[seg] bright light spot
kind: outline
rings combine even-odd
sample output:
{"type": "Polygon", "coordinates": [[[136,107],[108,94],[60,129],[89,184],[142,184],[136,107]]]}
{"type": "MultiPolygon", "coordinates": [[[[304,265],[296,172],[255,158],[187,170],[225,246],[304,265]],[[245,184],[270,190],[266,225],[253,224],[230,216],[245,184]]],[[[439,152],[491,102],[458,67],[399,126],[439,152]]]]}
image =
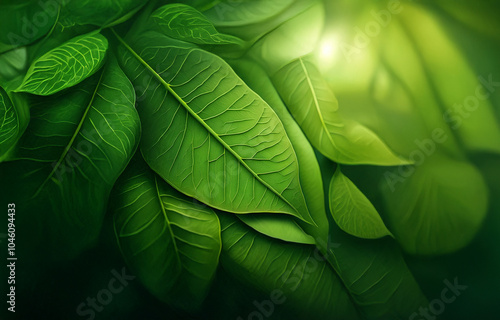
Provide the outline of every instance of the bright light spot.
{"type": "Polygon", "coordinates": [[[325,59],[327,58],[331,58],[335,50],[334,45],[331,41],[325,41],[321,46],[320,53],[321,51],[321,57],[325,59]]]}
{"type": "Polygon", "coordinates": [[[323,72],[332,67],[336,62],[339,58],[340,50],[340,45],[339,38],[335,36],[330,35],[323,38],[318,47],[316,53],[318,61],[324,70],[322,70],[323,72]]]}

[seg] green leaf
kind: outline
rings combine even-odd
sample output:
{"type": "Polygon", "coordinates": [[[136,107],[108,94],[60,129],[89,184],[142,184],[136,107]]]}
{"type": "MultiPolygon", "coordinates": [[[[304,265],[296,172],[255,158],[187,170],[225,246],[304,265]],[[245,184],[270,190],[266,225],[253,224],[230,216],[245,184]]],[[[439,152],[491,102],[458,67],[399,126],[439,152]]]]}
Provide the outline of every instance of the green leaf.
{"type": "Polygon", "coordinates": [[[156,10],[151,16],[152,21],[158,26],[158,31],[170,37],[184,41],[199,44],[211,44],[215,45],[228,44],[234,44],[243,45],[242,40],[236,37],[219,33],[211,22],[202,14],[191,6],[180,4],[168,4],[156,10]]]}
{"type": "Polygon", "coordinates": [[[21,83],[23,79],[25,73],[28,66],[27,57],[27,52],[26,47],[21,47],[9,51],[5,53],[0,55],[0,66],[2,66],[0,69],[0,85],[7,91],[17,88],[21,83]]]}
{"type": "MultiPolygon", "coordinates": [[[[496,120],[495,113],[489,98],[493,89],[484,87],[488,82],[488,75],[478,76],[454,42],[449,38],[438,18],[416,7],[410,6],[406,12],[403,20],[409,36],[414,42],[424,65],[431,84],[435,87],[444,111],[443,117],[453,130],[456,130],[463,146],[469,151],[474,152],[482,151],[500,153],[500,125],[496,120]],[[423,22],[427,26],[425,31],[413,26],[416,20],[423,22]],[[432,41],[433,45],[429,45],[429,34],[432,34],[432,41]],[[454,77],[450,78],[450,73],[453,73],[454,77]]],[[[490,73],[489,78],[493,78],[490,73]]]]}
{"type": "Polygon", "coordinates": [[[4,89],[0,87],[0,163],[6,157],[7,152],[12,148],[25,130],[29,120],[29,112],[28,107],[23,98],[13,94],[14,102],[4,89]]]}
{"type": "Polygon", "coordinates": [[[102,66],[108,46],[108,42],[106,38],[97,32],[92,32],[87,34],[76,37],[68,41],[40,57],[31,65],[23,82],[16,91],[32,93],[38,95],[50,95],[75,85],[79,83],[96,72],[102,66]]]}
{"type": "Polygon", "coordinates": [[[297,158],[280,120],[269,106],[243,82],[223,60],[216,56],[186,43],[180,42],[155,32],[148,32],[143,34],[130,46],[124,42],[121,59],[125,72],[130,76],[138,91],[140,102],[139,110],[144,130],[141,145],[142,154],[151,168],[176,189],[215,208],[236,213],[279,213],[290,214],[311,223],[311,219],[300,187],[297,158]]]}
{"type": "Polygon", "coordinates": [[[61,13],[61,21],[64,26],[72,26],[76,24],[82,25],[89,24],[104,27],[109,27],[123,22],[127,20],[132,16],[147,3],[147,1],[135,0],[121,0],[118,2],[114,0],[82,0],[76,1],[72,0],[68,0],[61,13]]]}
{"type": "Polygon", "coordinates": [[[410,319],[414,312],[418,312],[419,308],[428,308],[429,304],[427,300],[409,269],[398,247],[392,238],[386,238],[371,240],[356,238],[345,233],[334,224],[331,229],[331,241],[339,245],[332,246],[333,262],[335,269],[364,318],[376,320],[383,319],[410,319]]]}
{"type": "Polygon", "coordinates": [[[385,225],[377,211],[370,201],[366,197],[354,184],[351,180],[342,173],[339,164],[330,184],[330,195],[329,197],[331,213],[335,221],[340,228],[347,233],[354,236],[366,239],[374,239],[392,235],[385,225]]]}
{"type": "Polygon", "coordinates": [[[472,240],[482,224],[487,212],[489,193],[483,178],[478,170],[468,162],[456,160],[436,154],[426,159],[423,164],[413,169],[404,177],[396,171],[388,171],[385,175],[382,184],[383,196],[387,206],[387,222],[395,237],[408,253],[425,255],[450,253],[462,248],[472,240]]]}
{"type": "Polygon", "coordinates": [[[259,232],[270,237],[285,241],[306,244],[317,244],[314,238],[306,233],[301,227],[293,218],[281,215],[265,214],[248,214],[246,215],[238,215],[238,218],[247,225],[259,232]]]}
{"type": "Polygon", "coordinates": [[[272,297],[278,292],[286,298],[284,306],[275,306],[275,308],[282,307],[293,311],[295,319],[359,319],[358,315],[353,304],[340,279],[325,261],[318,250],[314,250],[313,246],[281,242],[262,235],[247,227],[236,218],[226,213],[219,213],[222,229],[222,239],[223,247],[221,255],[221,263],[225,270],[236,278],[272,297]]]}
{"type": "Polygon", "coordinates": [[[199,204],[176,191],[151,171],[142,159],[129,167],[119,180],[114,190],[113,204],[115,233],[123,256],[142,282],[157,298],[170,304],[188,311],[197,309],[205,298],[218,265],[221,245],[219,220],[213,210],[199,204]]]}
{"type": "Polygon", "coordinates": [[[293,116],[313,145],[324,155],[333,161],[344,164],[400,165],[408,162],[395,155],[383,141],[372,131],[359,123],[352,120],[342,119],[338,112],[338,103],[334,95],[322,77],[316,66],[307,58],[299,58],[281,69],[273,78],[274,84],[293,116]]]}
{"type": "MultiPolygon", "coordinates": [[[[456,133],[447,125],[445,111],[441,107],[437,92],[438,88],[433,86],[429,80],[428,73],[419,53],[399,20],[394,20],[387,28],[381,46],[381,59],[388,74],[403,86],[410,98],[411,104],[399,104],[398,113],[404,115],[390,122],[386,121],[388,125],[376,130],[385,131],[385,136],[393,136],[391,140],[397,142],[390,144],[397,146],[397,151],[401,152],[404,156],[417,158],[414,151],[420,149],[419,145],[431,137],[436,143],[436,150],[443,152],[458,158],[464,158],[462,147],[455,137],[456,133]],[[394,122],[404,122],[398,124],[399,129],[394,129],[394,122]],[[435,133],[440,131],[439,139],[434,138],[435,133]],[[402,118],[407,121],[398,120],[402,118]]],[[[394,110],[387,110],[383,118],[390,117],[395,114],[394,110]]],[[[383,101],[378,108],[382,109],[387,102],[383,101]]],[[[432,153],[435,151],[431,149],[425,153],[432,153]]],[[[389,84],[389,88],[393,85],[389,84]]]]}
{"type": "Polygon", "coordinates": [[[253,45],[248,52],[248,56],[258,61],[264,66],[267,72],[271,76],[294,60],[312,53],[317,46],[323,31],[325,23],[325,10],[323,1],[309,1],[309,7],[304,8],[301,12],[291,17],[269,31],[253,45]]]}
{"type": "Polygon", "coordinates": [[[272,1],[260,0],[255,0],[251,1],[245,0],[241,1],[227,0],[215,1],[213,6],[206,6],[206,10],[203,11],[204,15],[218,26],[229,26],[233,27],[238,26],[261,23],[277,15],[287,9],[295,0],[276,0],[272,1]]]}
{"type": "Polygon", "coordinates": [[[56,259],[73,257],[96,241],[106,208],[109,194],[115,181],[128,163],[137,147],[140,134],[140,125],[139,118],[134,106],[135,98],[133,87],[115,61],[111,61],[102,73],[94,76],[71,90],[55,96],[39,98],[35,104],[31,105],[31,123],[19,143],[14,161],[0,165],[1,177],[6,181],[2,185],[2,192],[9,201],[15,202],[19,211],[26,214],[19,215],[19,228],[30,233],[28,251],[33,252],[42,252],[56,259]]]}
{"type": "Polygon", "coordinates": [[[26,1],[4,0],[0,5],[0,53],[30,44],[47,34],[53,26],[57,19],[59,8],[58,1],[40,1],[36,0],[26,1]]]}
{"type": "Polygon", "coordinates": [[[323,183],[319,166],[312,147],[298,125],[290,115],[273,85],[269,77],[261,66],[256,63],[249,60],[240,59],[229,62],[231,65],[248,86],[263,98],[273,109],[279,117],[296,152],[299,165],[299,174],[300,182],[311,216],[314,221],[316,226],[300,223],[303,229],[317,240],[327,241],[328,233],[328,222],[325,209],[323,183]]]}

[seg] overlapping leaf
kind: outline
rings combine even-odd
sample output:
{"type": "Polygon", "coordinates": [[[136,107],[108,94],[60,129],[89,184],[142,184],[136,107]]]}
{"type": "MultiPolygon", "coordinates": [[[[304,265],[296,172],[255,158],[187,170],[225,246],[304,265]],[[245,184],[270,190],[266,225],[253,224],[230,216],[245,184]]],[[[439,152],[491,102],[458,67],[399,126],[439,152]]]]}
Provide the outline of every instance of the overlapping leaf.
{"type": "Polygon", "coordinates": [[[323,154],[335,162],[347,164],[401,165],[407,163],[394,154],[384,142],[371,130],[357,122],[341,118],[337,111],[338,103],[334,95],[312,62],[304,58],[299,58],[283,68],[273,77],[274,84],[290,111],[313,145],[323,154]]]}
{"type": "Polygon", "coordinates": [[[408,319],[421,307],[428,307],[428,302],[405,262],[399,249],[391,238],[386,238],[374,240],[368,240],[351,237],[334,225],[331,230],[332,241],[339,245],[332,248],[334,268],[346,287],[361,313],[368,319],[408,319]]]}
{"type": "Polygon", "coordinates": [[[32,118],[29,127],[20,141],[16,156],[16,161],[2,164],[0,168],[2,177],[6,181],[2,185],[2,193],[18,205],[19,210],[24,213],[20,218],[19,228],[30,232],[30,250],[47,252],[58,258],[64,258],[74,256],[96,240],[112,186],[129,161],[137,146],[140,133],[139,117],[135,109],[135,95],[131,84],[115,62],[111,62],[107,67],[104,73],[98,74],[84,82],[70,92],[42,99],[31,107],[32,118]],[[65,254],[59,257],[61,251],[65,254]]]}
{"type": "MultiPolygon", "coordinates": [[[[280,118],[283,124],[287,134],[296,152],[299,165],[299,174],[301,186],[312,218],[317,226],[300,223],[303,229],[316,240],[326,242],[328,235],[328,224],[324,202],[324,192],[320,169],[312,147],[300,128],[290,115],[275,89],[269,77],[261,66],[256,63],[249,60],[241,59],[230,61],[231,65],[248,86],[262,97],[273,109],[280,118]]],[[[271,225],[277,220],[288,220],[288,216],[282,219],[278,217],[269,217],[271,225]]],[[[260,228],[256,230],[272,236],[276,236],[276,232],[272,235],[266,231],[271,228],[260,228]]],[[[260,226],[264,225],[264,220],[269,218],[265,215],[259,219],[260,226]]],[[[288,228],[274,228],[283,232],[288,228]]],[[[291,222],[283,222],[288,224],[291,222]]]]}
{"type": "Polygon", "coordinates": [[[117,183],[113,200],[115,233],[124,257],[146,287],[161,300],[187,310],[197,309],[205,298],[218,264],[221,247],[219,220],[211,208],[200,205],[176,191],[151,171],[141,159],[130,166],[117,183]]]}
{"type": "Polygon", "coordinates": [[[319,251],[315,251],[313,246],[302,245],[282,242],[265,236],[254,231],[240,222],[237,218],[225,213],[220,213],[219,217],[221,221],[223,249],[221,256],[222,266],[231,274],[246,283],[269,294],[277,290],[286,298],[284,307],[292,309],[296,318],[321,319],[333,318],[354,320],[359,318],[356,308],[345,289],[340,279],[324,260],[319,251]]]}

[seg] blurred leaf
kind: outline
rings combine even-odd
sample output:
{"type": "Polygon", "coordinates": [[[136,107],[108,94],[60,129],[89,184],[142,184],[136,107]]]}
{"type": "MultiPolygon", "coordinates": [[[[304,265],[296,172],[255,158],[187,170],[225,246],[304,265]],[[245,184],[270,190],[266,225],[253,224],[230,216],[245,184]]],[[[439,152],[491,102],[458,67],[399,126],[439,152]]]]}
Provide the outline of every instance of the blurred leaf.
{"type": "Polygon", "coordinates": [[[276,0],[272,1],[260,0],[243,0],[241,1],[228,0],[212,1],[213,5],[205,5],[203,12],[216,26],[229,26],[233,27],[238,26],[256,24],[261,23],[277,15],[286,9],[292,4],[294,0],[276,0]]]}
{"type": "Polygon", "coordinates": [[[0,85],[7,91],[17,88],[21,83],[24,76],[24,73],[28,66],[27,59],[27,52],[26,47],[20,47],[22,48],[17,48],[0,55],[0,85]]]}
{"type": "Polygon", "coordinates": [[[22,46],[32,43],[47,34],[55,23],[57,19],[59,11],[59,5],[57,1],[41,1],[37,0],[25,1],[3,0],[0,6],[0,53],[22,46]]]}
{"type": "Polygon", "coordinates": [[[84,25],[86,24],[90,24],[102,27],[109,27],[123,22],[127,20],[131,17],[147,3],[147,1],[135,0],[121,0],[118,2],[114,0],[67,0],[65,5],[61,13],[61,21],[66,26],[72,26],[76,24],[84,25]]]}
{"type": "Polygon", "coordinates": [[[275,28],[271,30],[254,44],[249,50],[248,55],[263,65],[269,75],[273,76],[277,72],[293,61],[297,59],[313,52],[317,45],[324,27],[324,9],[323,2],[319,1],[311,1],[310,6],[301,12],[287,20],[275,28]]]}
{"type": "Polygon", "coordinates": [[[335,162],[346,164],[396,165],[408,163],[406,161],[396,156],[374,132],[355,121],[342,119],[338,112],[338,102],[316,67],[312,62],[304,58],[299,58],[286,66],[273,76],[274,84],[292,114],[313,145],[322,153],[335,162]]]}
{"type": "Polygon", "coordinates": [[[410,170],[405,178],[398,172],[387,171],[382,183],[384,199],[387,205],[387,219],[389,227],[398,241],[407,252],[414,254],[430,255],[451,253],[462,248],[470,242],[479,229],[486,214],[488,203],[488,190],[479,171],[468,162],[456,160],[435,154],[419,166],[410,170]]]}
{"type": "Polygon", "coordinates": [[[465,148],[469,151],[483,151],[500,153],[500,125],[496,120],[494,111],[488,98],[497,86],[491,74],[487,75],[479,75],[474,73],[468,62],[455,45],[444,30],[442,25],[434,15],[416,7],[408,7],[403,17],[405,27],[408,31],[408,35],[416,44],[415,50],[421,58],[430,82],[435,87],[444,111],[444,119],[458,134],[465,148]],[[425,29],[415,26],[416,20],[420,24],[425,25],[425,29]],[[429,35],[432,35],[432,45],[429,45],[429,35]]]}

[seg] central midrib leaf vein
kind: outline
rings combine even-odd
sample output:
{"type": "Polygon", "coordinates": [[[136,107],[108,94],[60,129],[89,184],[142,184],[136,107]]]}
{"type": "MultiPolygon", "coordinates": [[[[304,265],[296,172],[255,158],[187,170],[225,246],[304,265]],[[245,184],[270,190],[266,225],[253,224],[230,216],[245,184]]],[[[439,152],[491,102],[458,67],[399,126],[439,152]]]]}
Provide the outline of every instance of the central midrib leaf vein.
{"type": "Polygon", "coordinates": [[[226,142],[197,114],[187,104],[173,89],[171,85],[164,80],[149,64],[145,61],[112,29],[111,29],[114,34],[117,38],[129,51],[145,68],[149,70],[158,81],[164,85],[168,92],[172,94],[191,115],[220,143],[261,183],[267,188],[271,190],[275,194],[297,213],[300,218],[303,219],[296,208],[286,199],[285,199],[281,193],[276,190],[265,181],[256,173],[251,169],[248,165],[226,142]]]}
{"type": "Polygon", "coordinates": [[[177,241],[174,233],[171,226],[170,221],[167,215],[164,203],[163,202],[159,189],[157,177],[155,175],[154,179],[155,185],[156,195],[160,204],[161,209],[165,220],[165,223],[169,231],[170,237],[175,250],[175,256],[180,268],[182,269],[182,263],[180,257],[180,252],[177,245],[177,241]]]}
{"type": "Polygon", "coordinates": [[[98,81],[95,89],[82,117],[75,131],[60,157],[57,161],[52,170],[48,176],[40,186],[37,190],[33,197],[33,198],[37,196],[41,191],[45,185],[52,177],[59,167],[73,145],[75,140],[79,133],[83,124],[87,118],[89,112],[96,96],[98,90],[101,84],[104,73],[102,70],[100,77],[98,81]]]}
{"type": "Polygon", "coordinates": [[[309,86],[311,93],[313,97],[314,104],[316,108],[322,126],[328,138],[332,145],[333,146],[335,147],[335,143],[327,127],[322,114],[321,109],[319,105],[319,101],[316,95],[316,93],[313,85],[310,78],[309,73],[304,63],[302,58],[299,59],[300,62],[309,86]]]}

